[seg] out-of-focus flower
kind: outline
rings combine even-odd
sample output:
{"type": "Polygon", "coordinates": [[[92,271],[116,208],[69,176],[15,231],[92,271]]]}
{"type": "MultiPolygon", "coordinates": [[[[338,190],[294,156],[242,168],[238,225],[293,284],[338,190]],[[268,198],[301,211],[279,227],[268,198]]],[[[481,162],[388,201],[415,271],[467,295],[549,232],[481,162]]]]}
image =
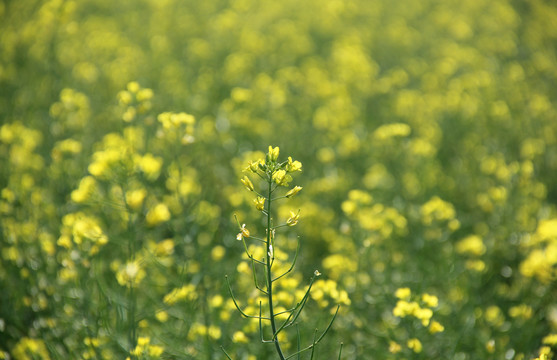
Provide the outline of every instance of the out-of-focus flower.
{"type": "Polygon", "coordinates": [[[155,226],[167,221],[171,218],[170,212],[167,206],[163,203],[158,203],[147,212],[146,219],[147,225],[151,226],[155,226]]]}

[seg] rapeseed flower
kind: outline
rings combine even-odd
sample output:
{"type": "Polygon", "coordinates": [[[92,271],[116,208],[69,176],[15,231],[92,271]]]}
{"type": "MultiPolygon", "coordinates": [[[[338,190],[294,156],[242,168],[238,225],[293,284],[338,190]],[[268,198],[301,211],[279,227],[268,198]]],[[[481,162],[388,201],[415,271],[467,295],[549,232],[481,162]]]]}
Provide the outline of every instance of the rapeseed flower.
{"type": "Polygon", "coordinates": [[[254,205],[257,210],[262,211],[264,210],[265,202],[266,199],[263,197],[258,196],[257,198],[253,200],[254,205]]]}
{"type": "Polygon", "coordinates": [[[236,343],[248,343],[249,341],[248,337],[246,336],[244,332],[240,331],[235,331],[232,337],[232,341],[236,343]]]}
{"type": "Polygon", "coordinates": [[[395,291],[395,296],[398,298],[402,300],[407,300],[409,299],[411,295],[411,291],[410,288],[406,287],[402,288],[400,288],[395,291]]]}
{"type": "Polygon", "coordinates": [[[241,181],[249,191],[254,191],[254,187],[253,184],[250,179],[246,176],[243,176],[245,177],[241,179],[241,181]]]}
{"type": "Polygon", "coordinates": [[[294,226],[298,223],[300,211],[299,211],[296,213],[292,211],[290,213],[290,217],[287,219],[286,224],[289,226],[294,226]]]}
{"type": "Polygon", "coordinates": [[[408,348],[412,350],[413,352],[418,353],[422,352],[423,347],[422,344],[419,339],[415,338],[411,338],[413,339],[409,339],[407,343],[408,348]]]}
{"type": "Polygon", "coordinates": [[[293,161],[291,157],[288,157],[288,162],[286,166],[286,171],[289,172],[302,171],[302,166],[301,162],[297,161],[293,161]]]}
{"type": "Polygon", "coordinates": [[[430,294],[425,293],[423,294],[422,295],[422,302],[427,306],[433,308],[438,306],[438,297],[434,295],[430,295],[430,294]]]}
{"type": "Polygon", "coordinates": [[[136,259],[135,261],[131,261],[120,267],[119,271],[116,274],[116,278],[119,284],[123,286],[127,286],[136,287],[143,280],[146,275],[146,273],[140,261],[136,259]]]}
{"type": "Polygon", "coordinates": [[[270,146],[269,147],[268,155],[267,156],[270,162],[275,162],[278,160],[279,154],[279,147],[272,148],[274,147],[270,146]]]}
{"type": "Polygon", "coordinates": [[[173,289],[171,292],[164,296],[163,302],[168,305],[173,305],[179,301],[188,300],[194,300],[198,297],[195,286],[192,284],[187,284],[181,287],[173,289]]]}
{"type": "Polygon", "coordinates": [[[444,330],[444,326],[440,324],[440,323],[436,321],[432,321],[429,326],[429,332],[433,334],[436,333],[445,331],[444,330]]]}
{"type": "Polygon", "coordinates": [[[292,181],[292,176],[288,175],[286,171],[281,169],[273,173],[272,178],[274,182],[278,185],[283,186],[288,186],[288,182],[292,181]]]}
{"type": "Polygon", "coordinates": [[[163,163],[163,159],[155,156],[149,153],[142,156],[136,156],[134,160],[137,166],[145,175],[148,180],[153,181],[157,179],[160,173],[163,163]]]}
{"type": "Polygon", "coordinates": [[[401,345],[393,341],[390,341],[389,344],[389,352],[393,353],[394,354],[399,353],[402,349],[401,345]]]}
{"type": "Polygon", "coordinates": [[[288,191],[285,195],[288,198],[295,196],[298,192],[300,192],[303,188],[299,186],[295,186],[295,187],[288,191]]]}
{"type": "Polygon", "coordinates": [[[126,196],[126,202],[130,209],[134,210],[138,210],[142,207],[143,203],[144,200],[147,194],[147,190],[143,188],[139,189],[133,190],[127,192],[125,198],[126,196]]]}
{"type": "Polygon", "coordinates": [[[155,226],[167,221],[171,218],[170,212],[167,206],[163,203],[158,203],[149,210],[146,216],[146,222],[148,226],[155,226]]]}
{"type": "Polygon", "coordinates": [[[480,237],[476,235],[471,235],[466,237],[459,241],[456,245],[456,249],[458,253],[464,254],[468,254],[476,256],[480,256],[484,254],[486,250],[486,247],[480,237]]]}
{"type": "Polygon", "coordinates": [[[547,335],[542,339],[542,343],[548,345],[552,346],[557,345],[557,333],[552,333],[547,335]]]}
{"type": "Polygon", "coordinates": [[[219,261],[223,259],[226,253],[225,247],[218,245],[211,249],[211,259],[214,261],[219,261]]]}
{"type": "Polygon", "coordinates": [[[91,176],[85,176],[80,182],[78,189],[72,191],[71,196],[72,201],[78,203],[82,203],[90,199],[91,196],[94,192],[96,188],[96,180],[91,176]]]}

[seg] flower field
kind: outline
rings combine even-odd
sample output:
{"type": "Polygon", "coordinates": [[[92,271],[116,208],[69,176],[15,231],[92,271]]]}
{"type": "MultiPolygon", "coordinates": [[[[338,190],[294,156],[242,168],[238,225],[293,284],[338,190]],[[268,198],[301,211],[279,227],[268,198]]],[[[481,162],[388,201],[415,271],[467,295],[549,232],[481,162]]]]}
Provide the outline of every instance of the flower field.
{"type": "Polygon", "coordinates": [[[557,4],[549,0],[397,0],[205,0],[42,0],[0,0],[0,359],[225,359],[244,360],[267,359],[552,359],[557,349],[557,4]]]}

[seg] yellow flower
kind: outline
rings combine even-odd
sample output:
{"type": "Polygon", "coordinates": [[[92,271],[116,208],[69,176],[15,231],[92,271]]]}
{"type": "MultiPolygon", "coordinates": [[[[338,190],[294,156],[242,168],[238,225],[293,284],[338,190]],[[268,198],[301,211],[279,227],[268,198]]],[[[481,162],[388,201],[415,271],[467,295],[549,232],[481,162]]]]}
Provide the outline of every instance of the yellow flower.
{"type": "Polygon", "coordinates": [[[145,346],[149,344],[150,342],[150,338],[148,337],[138,337],[137,341],[137,345],[140,346],[145,346]]]}
{"type": "Polygon", "coordinates": [[[390,341],[389,346],[389,352],[395,354],[401,351],[402,349],[402,347],[397,343],[393,341],[390,341]]]}
{"type": "Polygon", "coordinates": [[[225,248],[223,246],[217,245],[219,246],[215,246],[211,251],[211,257],[213,261],[220,261],[224,256],[226,252],[225,248]]]}
{"type": "MultiPolygon", "coordinates": [[[[509,315],[514,318],[530,319],[533,314],[533,308],[525,304],[519,304],[521,305],[514,306],[509,309],[509,315]]],[[[557,334],[556,336],[556,341],[557,339],[557,334]]]]}
{"type": "Polygon", "coordinates": [[[542,339],[542,343],[548,345],[557,345],[557,333],[552,333],[546,336],[542,339]]]}
{"type": "Polygon", "coordinates": [[[125,90],[124,90],[122,91],[121,91],[117,94],[118,100],[121,105],[130,105],[133,100],[131,93],[125,90]]]}
{"type": "Polygon", "coordinates": [[[435,333],[442,332],[444,331],[444,327],[443,325],[436,321],[432,321],[429,327],[429,332],[433,334],[435,333]]]}
{"type": "Polygon", "coordinates": [[[148,350],[149,355],[153,357],[158,357],[164,352],[164,348],[162,346],[156,345],[149,345],[148,350]]]}
{"type": "Polygon", "coordinates": [[[146,101],[151,99],[154,95],[152,89],[146,88],[142,89],[137,93],[137,100],[140,101],[146,101]]]}
{"type": "Polygon", "coordinates": [[[133,107],[131,106],[127,108],[127,109],[122,116],[122,119],[126,122],[130,122],[134,120],[136,115],[136,109],[133,107]]]}
{"type": "Polygon", "coordinates": [[[437,296],[424,293],[422,296],[422,300],[425,305],[429,307],[437,307],[438,305],[438,300],[437,296]]]}
{"type": "Polygon", "coordinates": [[[221,331],[219,327],[214,325],[211,325],[207,330],[209,336],[214,339],[216,340],[220,338],[221,336],[221,331]]]}
{"type": "Polygon", "coordinates": [[[160,173],[160,170],[162,166],[163,162],[162,158],[153,156],[152,154],[147,153],[142,157],[138,157],[136,160],[138,167],[142,170],[146,177],[148,179],[152,181],[157,179],[160,173]]]}
{"type": "Polygon", "coordinates": [[[299,186],[295,186],[295,187],[291,189],[291,190],[287,192],[285,196],[288,198],[295,196],[298,192],[302,190],[303,188],[299,186]]]}
{"type": "Polygon", "coordinates": [[[244,177],[241,181],[249,191],[254,191],[254,187],[253,184],[247,176],[244,176],[244,177]]]}
{"type": "Polygon", "coordinates": [[[397,317],[404,317],[407,315],[414,315],[416,311],[420,309],[419,305],[415,302],[408,302],[404,300],[399,300],[393,310],[393,315],[397,317]]]}
{"type": "Polygon", "coordinates": [[[258,173],[256,172],[258,171],[260,166],[264,165],[264,161],[261,159],[258,160],[253,162],[250,162],[246,168],[245,167],[244,171],[250,171],[254,173],[258,173]]]}
{"type": "Polygon", "coordinates": [[[298,223],[299,217],[299,210],[298,213],[295,213],[291,211],[291,215],[287,222],[286,222],[288,226],[294,226],[298,223]]]}
{"type": "Polygon", "coordinates": [[[301,171],[302,167],[302,166],[301,162],[297,161],[293,161],[291,157],[288,157],[288,162],[286,166],[286,170],[289,172],[301,171]]]}
{"type": "Polygon", "coordinates": [[[233,335],[233,337],[232,338],[234,343],[248,343],[249,339],[247,337],[244,332],[240,331],[236,331],[233,335]]]}
{"type": "Polygon", "coordinates": [[[145,198],[147,194],[146,190],[142,188],[142,189],[133,190],[126,193],[126,202],[131,209],[133,210],[137,210],[142,206],[144,198],[145,198]]]}
{"type": "Polygon", "coordinates": [[[221,307],[223,305],[224,301],[223,297],[220,295],[214,295],[209,301],[210,306],[213,308],[217,307],[221,307]]]}
{"type": "Polygon", "coordinates": [[[275,162],[277,161],[279,154],[279,147],[272,148],[274,147],[270,146],[269,145],[268,159],[269,157],[270,161],[275,162]]]}
{"type": "Polygon", "coordinates": [[[174,288],[171,292],[164,296],[163,302],[168,305],[173,305],[179,301],[186,300],[197,300],[197,293],[194,285],[190,284],[186,284],[180,288],[174,288]]]}
{"type": "Polygon", "coordinates": [[[170,212],[167,206],[163,203],[159,203],[147,212],[146,219],[147,225],[151,226],[155,226],[161,223],[165,222],[169,220],[171,216],[170,212]]]}
{"type": "Polygon", "coordinates": [[[127,83],[127,90],[132,93],[136,93],[140,90],[140,86],[138,82],[134,81],[127,83]]]}
{"type": "Polygon", "coordinates": [[[291,176],[287,174],[285,170],[278,170],[272,175],[272,179],[279,185],[284,186],[288,186],[288,183],[292,180],[291,176]]]}
{"type": "Polygon", "coordinates": [[[420,320],[421,320],[423,326],[428,326],[431,318],[433,314],[432,310],[428,308],[419,308],[415,310],[413,315],[420,320]]]}
{"type": "Polygon", "coordinates": [[[486,350],[490,353],[494,353],[496,348],[495,347],[496,345],[494,340],[492,339],[490,339],[485,345],[486,350]]]}
{"type": "Polygon", "coordinates": [[[13,349],[13,354],[16,359],[30,359],[35,358],[46,359],[51,360],[45,344],[42,340],[23,337],[25,338],[20,339],[13,349]]]}
{"type": "Polygon", "coordinates": [[[253,200],[254,205],[257,210],[262,211],[264,210],[265,198],[263,197],[258,196],[257,198],[253,200]]]}
{"type": "Polygon", "coordinates": [[[396,289],[395,296],[400,299],[407,300],[410,298],[411,294],[411,290],[407,287],[403,288],[396,289]]]}
{"type": "Polygon", "coordinates": [[[133,262],[128,262],[125,266],[121,267],[116,276],[118,283],[123,286],[129,285],[134,286],[138,285],[146,275],[145,271],[143,270],[138,261],[131,261],[133,262]]]}
{"type": "Polygon", "coordinates": [[[160,322],[165,322],[168,320],[169,316],[167,312],[163,310],[159,310],[155,315],[156,319],[160,322]]]}
{"type": "Polygon", "coordinates": [[[479,256],[483,255],[486,251],[486,247],[480,237],[476,235],[471,235],[459,241],[456,245],[456,249],[458,253],[479,256]]]}
{"type": "Polygon", "coordinates": [[[423,348],[421,342],[416,338],[411,338],[413,339],[409,339],[407,343],[408,348],[412,350],[416,353],[420,353],[421,352],[423,348]]]}
{"type": "Polygon", "coordinates": [[[86,201],[90,198],[96,187],[96,180],[91,176],[85,176],[80,182],[78,189],[72,191],[71,196],[72,201],[77,203],[81,203],[86,201]]]}

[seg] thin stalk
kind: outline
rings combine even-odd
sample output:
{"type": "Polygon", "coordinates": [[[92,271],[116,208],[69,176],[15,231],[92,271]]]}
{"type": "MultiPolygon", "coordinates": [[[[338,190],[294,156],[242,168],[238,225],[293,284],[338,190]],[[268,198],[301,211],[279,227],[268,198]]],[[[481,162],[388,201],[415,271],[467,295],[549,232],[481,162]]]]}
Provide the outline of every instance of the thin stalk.
{"type": "MultiPolygon", "coordinates": [[[[267,214],[267,230],[266,253],[267,287],[267,291],[269,306],[269,314],[272,331],[272,333],[278,335],[276,332],[277,328],[275,321],[275,316],[273,307],[272,274],[271,270],[272,262],[271,255],[269,250],[272,243],[271,208],[273,187],[272,189],[273,182],[271,176],[269,176],[267,182],[268,180],[268,191],[267,214]]],[[[280,346],[279,341],[277,336],[273,336],[273,340],[275,344],[276,350],[281,360],[285,360],[285,357],[280,346]]]]}
{"type": "MultiPolygon", "coordinates": [[[[136,333],[136,322],[135,315],[137,302],[133,283],[128,283],[128,314],[129,324],[128,333],[130,348],[130,353],[135,348],[137,336],[136,333]]],[[[122,184],[122,198],[124,206],[128,215],[127,231],[128,233],[128,261],[135,261],[135,255],[136,251],[135,246],[135,237],[131,234],[135,234],[132,220],[132,216],[127,206],[126,199],[126,193],[122,184]]],[[[132,360],[136,358],[134,355],[131,355],[132,360]]]]}

